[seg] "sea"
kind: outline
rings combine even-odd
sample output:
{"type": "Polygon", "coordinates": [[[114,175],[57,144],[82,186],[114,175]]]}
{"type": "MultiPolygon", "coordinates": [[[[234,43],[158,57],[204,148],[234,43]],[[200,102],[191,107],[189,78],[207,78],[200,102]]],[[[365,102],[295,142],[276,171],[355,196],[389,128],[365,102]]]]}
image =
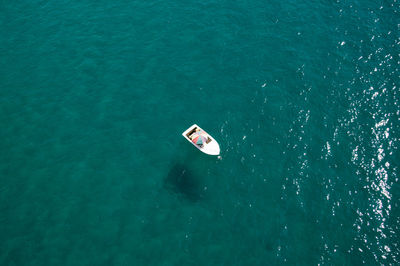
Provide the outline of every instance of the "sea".
{"type": "Polygon", "coordinates": [[[319,265],[400,265],[400,149],[400,4],[398,0],[230,0],[174,1],[152,0],[22,0],[0,2],[0,265],[319,265]],[[192,124],[198,124],[218,141],[221,148],[220,156],[210,156],[202,153],[181,136],[192,124]]]}

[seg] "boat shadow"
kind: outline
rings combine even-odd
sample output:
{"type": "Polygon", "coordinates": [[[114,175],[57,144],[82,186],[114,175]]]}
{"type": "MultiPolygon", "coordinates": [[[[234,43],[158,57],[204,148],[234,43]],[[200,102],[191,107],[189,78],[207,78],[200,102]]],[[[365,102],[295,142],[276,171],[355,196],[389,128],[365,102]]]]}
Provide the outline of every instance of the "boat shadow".
{"type": "Polygon", "coordinates": [[[199,177],[190,169],[188,165],[181,163],[175,163],[170,169],[167,175],[164,180],[164,188],[177,194],[181,196],[185,199],[191,202],[197,202],[203,197],[202,192],[202,187],[199,181],[199,177]]]}
{"type": "Polygon", "coordinates": [[[186,140],[182,138],[177,144],[169,170],[163,181],[163,187],[169,191],[177,194],[183,198],[191,202],[196,202],[204,198],[204,191],[205,183],[204,176],[198,173],[204,173],[208,167],[216,158],[205,154],[188,144],[186,140]]]}

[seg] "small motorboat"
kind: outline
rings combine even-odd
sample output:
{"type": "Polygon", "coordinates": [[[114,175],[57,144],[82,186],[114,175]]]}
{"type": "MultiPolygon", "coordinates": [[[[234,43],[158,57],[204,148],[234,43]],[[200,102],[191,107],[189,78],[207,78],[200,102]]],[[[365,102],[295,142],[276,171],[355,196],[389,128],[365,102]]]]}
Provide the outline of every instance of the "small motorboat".
{"type": "Polygon", "coordinates": [[[204,153],[211,155],[219,155],[220,153],[220,149],[219,145],[215,139],[210,135],[198,126],[199,125],[194,124],[181,134],[185,137],[185,138],[197,148],[204,153]]]}

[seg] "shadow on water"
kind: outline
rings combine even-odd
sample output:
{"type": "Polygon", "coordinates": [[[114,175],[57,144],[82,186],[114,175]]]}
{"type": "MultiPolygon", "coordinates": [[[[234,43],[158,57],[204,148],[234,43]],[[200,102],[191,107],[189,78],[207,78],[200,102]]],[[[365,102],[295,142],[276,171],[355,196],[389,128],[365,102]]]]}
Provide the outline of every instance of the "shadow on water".
{"type": "Polygon", "coordinates": [[[180,138],[174,145],[175,149],[172,156],[171,162],[171,166],[163,182],[163,187],[168,190],[181,196],[185,199],[192,202],[196,202],[204,198],[204,189],[207,176],[209,175],[210,169],[217,159],[217,157],[204,154],[198,150],[189,143],[184,138],[180,138]]]}
{"type": "Polygon", "coordinates": [[[175,163],[171,168],[168,174],[164,180],[164,187],[174,192],[179,194],[189,201],[193,202],[197,202],[202,198],[201,189],[201,185],[198,180],[200,180],[193,173],[185,164],[179,163],[175,163]]]}

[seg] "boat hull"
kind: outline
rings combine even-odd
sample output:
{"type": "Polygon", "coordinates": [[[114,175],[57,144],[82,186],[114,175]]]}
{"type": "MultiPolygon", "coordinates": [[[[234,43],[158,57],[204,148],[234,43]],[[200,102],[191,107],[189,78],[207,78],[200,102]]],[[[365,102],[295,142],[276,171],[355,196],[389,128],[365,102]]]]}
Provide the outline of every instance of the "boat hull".
{"type": "Polygon", "coordinates": [[[219,155],[220,153],[220,148],[218,142],[210,135],[201,128],[198,125],[194,124],[182,133],[182,136],[198,149],[204,153],[210,155],[219,155]],[[196,129],[199,129],[205,133],[205,135],[211,140],[207,143],[201,146],[194,143],[192,141],[189,137],[196,129]]]}

